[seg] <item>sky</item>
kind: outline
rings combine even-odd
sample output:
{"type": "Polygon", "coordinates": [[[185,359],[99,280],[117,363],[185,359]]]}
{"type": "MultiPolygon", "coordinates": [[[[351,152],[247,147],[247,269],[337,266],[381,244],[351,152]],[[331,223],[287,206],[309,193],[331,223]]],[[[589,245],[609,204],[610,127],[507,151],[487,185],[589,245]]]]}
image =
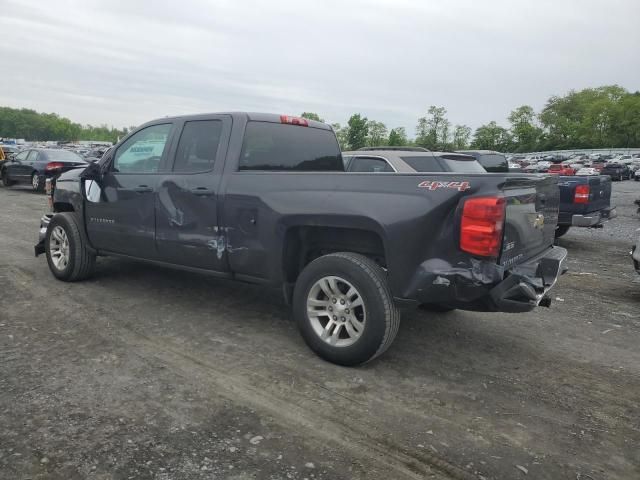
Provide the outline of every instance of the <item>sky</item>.
{"type": "Polygon", "coordinates": [[[573,89],[617,84],[633,91],[640,90],[640,0],[329,0],[322,1],[192,0],[0,0],[0,105],[57,113],[79,123],[133,126],[162,116],[221,111],[255,111],[294,115],[306,111],[317,112],[325,121],[344,124],[354,112],[384,123],[390,128],[403,126],[412,137],[418,119],[432,105],[445,106],[450,122],[475,127],[493,120],[504,125],[510,110],[526,103],[539,110],[551,95],[562,95],[573,89]]]}

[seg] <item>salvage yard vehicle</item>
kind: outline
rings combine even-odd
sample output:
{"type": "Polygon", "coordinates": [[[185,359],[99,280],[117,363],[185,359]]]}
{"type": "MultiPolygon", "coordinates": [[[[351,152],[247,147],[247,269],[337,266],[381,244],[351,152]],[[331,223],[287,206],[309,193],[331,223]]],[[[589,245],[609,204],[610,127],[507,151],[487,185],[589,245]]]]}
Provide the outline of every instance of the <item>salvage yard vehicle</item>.
{"type": "Polygon", "coordinates": [[[44,191],[46,179],[54,177],[70,169],[82,166],[86,166],[87,162],[81,157],[75,153],[66,150],[56,149],[28,149],[19,153],[13,158],[5,162],[0,168],[0,177],[4,186],[8,187],[17,183],[29,183],[34,191],[44,191]]]}
{"type": "Polygon", "coordinates": [[[397,172],[446,172],[469,173],[481,173],[485,172],[484,168],[471,156],[445,152],[431,152],[407,150],[368,149],[342,153],[343,161],[346,172],[366,172],[370,173],[397,172]]]}
{"type": "Polygon", "coordinates": [[[565,176],[571,176],[575,174],[575,170],[569,166],[561,164],[552,164],[547,171],[547,173],[565,176]]]}
{"type": "Polygon", "coordinates": [[[548,293],[564,269],[565,249],[553,246],[560,199],[556,177],[545,175],[462,173],[345,173],[340,147],[330,125],[287,115],[247,113],[223,113],[159,119],[145,124],[127,136],[96,163],[60,175],[53,190],[53,212],[42,217],[36,255],[44,253],[53,276],[64,281],[78,281],[90,276],[100,255],[116,256],[279,288],[293,308],[294,317],[308,346],[324,359],[343,365],[357,365],[379,356],[390,346],[399,328],[401,306],[431,305],[480,311],[523,312],[551,304],[548,293]]]}
{"type": "Polygon", "coordinates": [[[631,170],[626,165],[618,163],[607,163],[600,172],[600,175],[606,175],[610,176],[612,180],[620,181],[631,178],[631,170]]]}
{"type": "Polygon", "coordinates": [[[555,236],[558,238],[567,233],[571,227],[602,228],[605,222],[609,221],[617,216],[616,208],[610,205],[612,189],[611,180],[608,176],[581,176],[559,176],[560,202],[558,223],[555,236]]]}
{"type": "Polygon", "coordinates": [[[459,150],[455,152],[473,156],[484,168],[487,172],[496,173],[504,173],[509,172],[509,165],[506,156],[502,153],[490,150],[459,150]]]}

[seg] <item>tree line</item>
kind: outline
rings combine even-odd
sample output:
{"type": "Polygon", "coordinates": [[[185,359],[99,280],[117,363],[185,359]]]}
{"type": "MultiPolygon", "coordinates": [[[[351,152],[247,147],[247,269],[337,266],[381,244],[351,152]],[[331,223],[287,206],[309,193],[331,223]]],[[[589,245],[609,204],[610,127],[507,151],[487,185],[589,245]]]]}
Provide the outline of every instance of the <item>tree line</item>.
{"type": "MultiPolygon", "coordinates": [[[[552,96],[538,113],[529,105],[518,106],[508,116],[508,125],[502,126],[494,120],[473,130],[465,124],[453,124],[448,120],[446,107],[430,105],[423,117],[418,118],[414,136],[410,138],[404,127],[389,128],[382,122],[367,118],[359,113],[353,114],[345,125],[337,123],[332,124],[343,150],[380,146],[420,146],[433,150],[457,150],[467,148],[487,149],[508,152],[523,152],[568,149],[640,147],[640,91],[632,93],[617,85],[571,91],[563,96],[552,96]]],[[[81,140],[116,141],[135,127],[119,129],[105,125],[96,126],[79,124],[53,113],[39,113],[33,110],[0,107],[0,137],[19,138],[44,141],[49,140],[74,141],[81,140]]],[[[301,115],[309,119],[323,121],[317,113],[305,112],[301,115]]]]}
{"type": "MultiPolygon", "coordinates": [[[[640,148],[640,91],[632,93],[617,85],[569,91],[565,96],[551,96],[539,113],[528,105],[519,106],[508,115],[508,126],[501,126],[495,120],[480,126],[473,132],[469,126],[462,124],[453,125],[447,118],[447,109],[441,106],[429,106],[425,116],[418,118],[414,139],[409,139],[404,127],[388,128],[384,123],[369,119],[359,114],[352,115],[346,125],[332,124],[342,148],[348,150],[364,147],[414,145],[441,151],[456,150],[468,148],[495,150],[505,152],[525,152],[570,149],[605,148],[640,148]]],[[[322,121],[318,114],[305,111],[302,116],[309,119],[322,121]]]]}
{"type": "Polygon", "coordinates": [[[17,109],[6,107],[0,107],[0,138],[17,138],[29,141],[69,141],[90,140],[115,142],[129,132],[130,128],[119,129],[105,125],[96,126],[79,124],[53,113],[39,113],[30,109],[17,109]]]}

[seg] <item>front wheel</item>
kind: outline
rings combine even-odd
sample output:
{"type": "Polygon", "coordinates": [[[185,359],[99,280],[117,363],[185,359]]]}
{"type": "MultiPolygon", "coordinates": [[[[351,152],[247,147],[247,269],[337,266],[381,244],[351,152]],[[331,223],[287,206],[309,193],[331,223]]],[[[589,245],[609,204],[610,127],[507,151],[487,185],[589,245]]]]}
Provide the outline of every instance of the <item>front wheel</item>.
{"type": "Polygon", "coordinates": [[[78,281],[87,278],[93,273],[96,257],[88,248],[87,243],[76,214],[72,212],[65,212],[55,214],[48,225],[45,241],[45,249],[47,261],[52,274],[57,278],[64,281],[78,281]]]}
{"type": "Polygon", "coordinates": [[[306,266],[296,282],[293,299],[293,311],[301,333],[308,346],[322,358],[339,365],[352,366],[370,361],[387,350],[398,332],[400,316],[387,283],[385,271],[372,260],[362,255],[348,252],[324,255],[306,266]]]}
{"type": "Polygon", "coordinates": [[[6,187],[12,186],[15,182],[9,179],[8,173],[6,168],[5,168],[0,176],[2,180],[3,185],[6,187]]]}

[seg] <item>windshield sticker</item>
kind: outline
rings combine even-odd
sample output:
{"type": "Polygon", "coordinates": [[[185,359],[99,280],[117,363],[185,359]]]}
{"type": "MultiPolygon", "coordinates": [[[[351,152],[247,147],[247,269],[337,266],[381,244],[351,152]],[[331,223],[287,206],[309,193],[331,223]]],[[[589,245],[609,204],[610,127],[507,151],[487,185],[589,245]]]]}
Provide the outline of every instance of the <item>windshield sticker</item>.
{"type": "Polygon", "coordinates": [[[470,183],[465,181],[461,182],[453,182],[431,181],[423,181],[417,186],[420,188],[426,188],[432,191],[440,188],[444,188],[453,189],[463,192],[471,188],[470,183]]]}

